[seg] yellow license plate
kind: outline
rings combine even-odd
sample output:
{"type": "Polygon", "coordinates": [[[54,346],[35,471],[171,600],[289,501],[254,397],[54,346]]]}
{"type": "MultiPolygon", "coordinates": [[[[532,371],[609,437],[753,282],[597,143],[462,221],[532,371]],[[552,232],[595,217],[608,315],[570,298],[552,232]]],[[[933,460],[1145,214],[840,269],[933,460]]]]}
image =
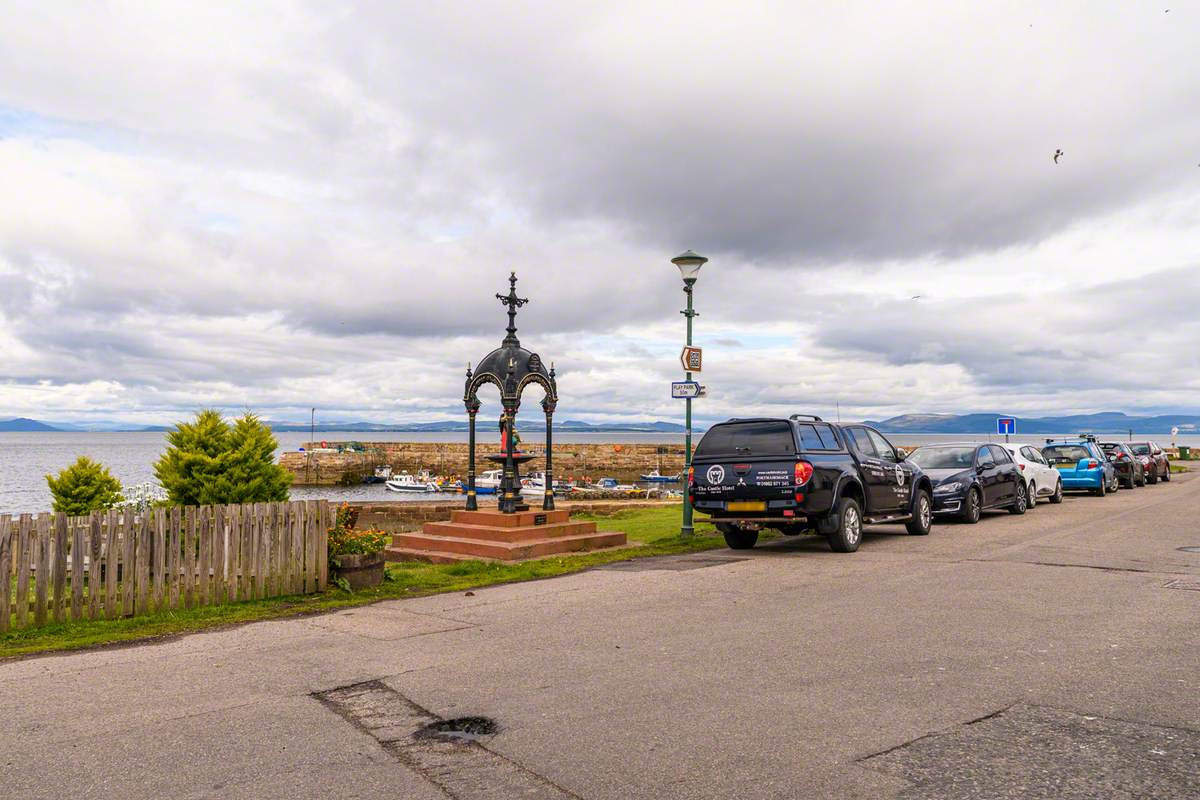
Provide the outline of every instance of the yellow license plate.
{"type": "Polygon", "coordinates": [[[766,501],[741,501],[739,502],[728,502],[726,506],[727,511],[766,511],[766,501]]]}

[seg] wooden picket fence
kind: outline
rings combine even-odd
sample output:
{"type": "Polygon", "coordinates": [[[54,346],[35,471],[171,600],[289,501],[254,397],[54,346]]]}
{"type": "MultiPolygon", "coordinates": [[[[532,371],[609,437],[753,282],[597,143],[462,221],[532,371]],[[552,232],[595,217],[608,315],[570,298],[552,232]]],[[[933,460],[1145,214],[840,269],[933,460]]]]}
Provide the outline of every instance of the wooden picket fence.
{"type": "Polygon", "coordinates": [[[328,500],[154,509],[141,512],[111,510],[73,518],[60,513],[0,515],[0,632],[66,620],[111,619],[177,609],[321,591],[328,585],[327,536],[335,518],[328,500]]]}

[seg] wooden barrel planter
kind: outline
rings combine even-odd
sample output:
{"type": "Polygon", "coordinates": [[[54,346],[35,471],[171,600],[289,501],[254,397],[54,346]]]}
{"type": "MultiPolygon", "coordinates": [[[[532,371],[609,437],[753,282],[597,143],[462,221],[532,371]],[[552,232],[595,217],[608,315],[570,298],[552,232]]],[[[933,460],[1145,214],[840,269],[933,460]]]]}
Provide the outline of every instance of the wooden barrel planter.
{"type": "Polygon", "coordinates": [[[381,584],[384,578],[385,562],[383,552],[368,554],[350,554],[337,556],[337,566],[334,574],[339,578],[345,578],[351,589],[356,591],[362,589],[375,587],[381,584]]]}

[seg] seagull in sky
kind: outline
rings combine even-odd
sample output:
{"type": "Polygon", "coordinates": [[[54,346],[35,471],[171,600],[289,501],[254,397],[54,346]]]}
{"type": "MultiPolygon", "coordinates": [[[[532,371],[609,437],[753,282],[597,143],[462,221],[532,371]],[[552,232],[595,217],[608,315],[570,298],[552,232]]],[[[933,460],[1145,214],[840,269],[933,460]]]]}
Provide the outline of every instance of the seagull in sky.
{"type": "Polygon", "coordinates": [[[1062,149],[1056,149],[1056,150],[1053,156],[1053,161],[1055,164],[1059,163],[1059,159],[1062,157],[1063,153],[1062,149]]]}
{"type": "Polygon", "coordinates": [[[922,298],[924,296],[920,295],[915,295],[910,298],[912,300],[918,300],[922,298]]]}

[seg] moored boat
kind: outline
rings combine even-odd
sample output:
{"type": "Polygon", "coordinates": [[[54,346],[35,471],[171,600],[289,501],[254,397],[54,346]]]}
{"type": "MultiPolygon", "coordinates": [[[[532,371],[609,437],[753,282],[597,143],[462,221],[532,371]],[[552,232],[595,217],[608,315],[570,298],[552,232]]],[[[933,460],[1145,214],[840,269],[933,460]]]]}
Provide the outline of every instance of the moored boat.
{"type": "Polygon", "coordinates": [[[649,473],[640,475],[640,480],[644,482],[661,483],[671,483],[678,482],[680,478],[680,474],[672,475],[662,475],[657,467],[649,473]]]}
{"type": "Polygon", "coordinates": [[[388,490],[396,492],[406,493],[435,492],[439,491],[439,487],[425,475],[419,476],[414,476],[408,473],[401,473],[386,480],[385,485],[388,490]]]}

